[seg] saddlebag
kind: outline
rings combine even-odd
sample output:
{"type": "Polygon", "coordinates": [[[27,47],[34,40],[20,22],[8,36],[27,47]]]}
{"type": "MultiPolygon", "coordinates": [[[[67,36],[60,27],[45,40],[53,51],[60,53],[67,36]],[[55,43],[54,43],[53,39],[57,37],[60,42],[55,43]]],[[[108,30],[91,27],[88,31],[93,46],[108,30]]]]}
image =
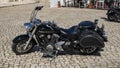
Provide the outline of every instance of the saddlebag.
{"type": "Polygon", "coordinates": [[[85,31],[87,30],[83,31],[80,37],[80,44],[83,48],[84,47],[94,46],[102,48],[104,47],[104,40],[103,40],[101,36],[100,38],[100,34],[99,36],[96,32],[89,30],[85,31]]]}

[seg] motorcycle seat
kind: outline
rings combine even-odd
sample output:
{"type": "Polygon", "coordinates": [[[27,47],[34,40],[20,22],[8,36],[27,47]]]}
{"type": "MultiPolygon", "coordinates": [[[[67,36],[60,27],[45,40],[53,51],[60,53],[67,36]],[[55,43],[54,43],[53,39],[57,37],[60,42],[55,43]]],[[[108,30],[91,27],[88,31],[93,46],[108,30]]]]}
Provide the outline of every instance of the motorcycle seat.
{"type": "Polygon", "coordinates": [[[77,26],[73,26],[67,29],[61,28],[60,29],[66,34],[76,34],[76,30],[77,26]]]}
{"type": "Polygon", "coordinates": [[[84,21],[79,23],[79,28],[82,29],[94,29],[95,28],[95,24],[93,22],[89,21],[84,21]]]}

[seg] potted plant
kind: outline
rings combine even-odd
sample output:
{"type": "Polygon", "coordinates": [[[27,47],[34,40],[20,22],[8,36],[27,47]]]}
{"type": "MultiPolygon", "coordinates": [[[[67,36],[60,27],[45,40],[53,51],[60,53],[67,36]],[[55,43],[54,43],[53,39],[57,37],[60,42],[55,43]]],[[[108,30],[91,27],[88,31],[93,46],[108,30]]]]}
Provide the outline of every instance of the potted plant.
{"type": "Polygon", "coordinates": [[[94,2],[94,0],[90,0],[89,6],[87,7],[92,8],[93,8],[94,2]]]}
{"type": "Polygon", "coordinates": [[[61,5],[59,0],[58,3],[58,8],[61,8],[61,5]]]}

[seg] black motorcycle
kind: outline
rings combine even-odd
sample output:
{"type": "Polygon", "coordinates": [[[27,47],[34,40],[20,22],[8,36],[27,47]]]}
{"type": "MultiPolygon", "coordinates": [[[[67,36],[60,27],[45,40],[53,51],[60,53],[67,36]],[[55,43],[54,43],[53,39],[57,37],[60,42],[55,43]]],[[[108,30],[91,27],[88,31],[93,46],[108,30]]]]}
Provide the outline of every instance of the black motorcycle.
{"type": "Polygon", "coordinates": [[[18,36],[15,39],[14,37],[12,48],[13,52],[18,55],[25,54],[29,52],[33,49],[33,47],[37,45],[38,46],[40,47],[41,52],[50,56],[56,55],[60,52],[70,52],[77,51],[83,54],[88,54],[86,55],[92,54],[98,51],[99,48],[103,48],[105,46],[104,42],[107,41],[107,37],[104,30],[104,24],[100,29],[97,25],[98,20],[95,20],[95,22],[88,21],[84,21],[77,25],[71,27],[67,29],[64,29],[59,27],[53,22],[47,21],[49,22],[43,22],[39,19],[36,18],[37,12],[43,8],[43,6],[39,6],[37,7],[36,7],[32,14],[31,19],[29,23],[25,23],[24,25],[27,31],[27,34],[25,34],[18,36]]]}
{"type": "Polygon", "coordinates": [[[111,7],[108,11],[107,13],[107,17],[109,21],[117,21],[117,23],[120,19],[120,7],[111,7]]]}

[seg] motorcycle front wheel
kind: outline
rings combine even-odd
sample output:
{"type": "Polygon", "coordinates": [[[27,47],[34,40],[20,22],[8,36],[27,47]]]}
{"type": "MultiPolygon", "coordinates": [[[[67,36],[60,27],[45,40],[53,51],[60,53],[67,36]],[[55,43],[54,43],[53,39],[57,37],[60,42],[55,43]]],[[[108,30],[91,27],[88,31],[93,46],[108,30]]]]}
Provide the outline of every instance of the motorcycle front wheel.
{"type": "Polygon", "coordinates": [[[80,48],[80,52],[85,55],[90,55],[95,53],[99,51],[97,50],[100,48],[96,47],[94,47],[90,46],[92,47],[80,48]]]}
{"type": "Polygon", "coordinates": [[[31,50],[32,50],[34,45],[33,44],[32,42],[29,43],[27,48],[25,50],[24,48],[26,44],[26,43],[28,40],[28,38],[25,39],[20,41],[16,43],[13,43],[12,46],[13,53],[14,51],[16,55],[20,55],[25,54],[31,52],[31,50]]]}
{"type": "Polygon", "coordinates": [[[108,20],[111,21],[116,21],[117,19],[114,13],[110,13],[112,14],[108,14],[108,20]]]}

